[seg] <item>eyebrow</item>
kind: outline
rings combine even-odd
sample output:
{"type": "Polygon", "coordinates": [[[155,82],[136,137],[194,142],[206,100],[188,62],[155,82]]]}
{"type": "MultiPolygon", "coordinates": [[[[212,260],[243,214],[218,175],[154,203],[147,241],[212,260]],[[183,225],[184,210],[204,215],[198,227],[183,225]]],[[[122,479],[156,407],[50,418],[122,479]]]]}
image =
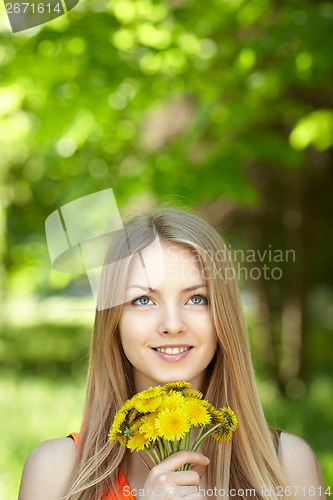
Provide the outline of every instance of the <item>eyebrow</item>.
{"type": "MultiPolygon", "coordinates": [[[[142,289],[151,293],[155,293],[158,291],[155,289],[150,288],[152,287],[146,287],[142,285],[134,284],[127,287],[126,286],[126,290],[132,288],[138,288],[142,289]]],[[[183,293],[187,293],[200,288],[206,288],[207,290],[207,286],[204,284],[197,284],[190,287],[186,288],[182,290],[183,293]]]]}

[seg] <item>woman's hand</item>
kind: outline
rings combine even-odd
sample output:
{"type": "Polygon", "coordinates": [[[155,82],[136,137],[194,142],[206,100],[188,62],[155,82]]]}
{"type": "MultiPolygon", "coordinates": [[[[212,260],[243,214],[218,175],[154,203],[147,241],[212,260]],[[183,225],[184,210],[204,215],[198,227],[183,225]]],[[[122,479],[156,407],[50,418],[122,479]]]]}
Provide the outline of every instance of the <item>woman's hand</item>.
{"type": "Polygon", "coordinates": [[[202,454],[197,452],[183,450],[173,454],[152,468],[144,485],[144,489],[146,493],[146,499],[151,500],[167,498],[174,500],[178,499],[186,495],[189,500],[202,500],[205,496],[199,493],[200,479],[197,469],[197,465],[206,466],[209,464],[209,459],[202,454]],[[179,471],[178,469],[188,463],[193,464],[196,470],[179,471]]]}

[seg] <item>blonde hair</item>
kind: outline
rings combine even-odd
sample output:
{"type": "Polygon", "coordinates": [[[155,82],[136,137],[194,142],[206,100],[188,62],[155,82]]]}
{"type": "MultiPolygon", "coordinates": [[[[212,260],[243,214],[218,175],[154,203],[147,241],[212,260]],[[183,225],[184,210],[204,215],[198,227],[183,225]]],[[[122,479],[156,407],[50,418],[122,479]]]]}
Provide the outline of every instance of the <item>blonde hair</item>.
{"type": "MultiPolygon", "coordinates": [[[[149,215],[140,215],[127,224],[125,234],[121,234],[112,245],[108,259],[117,261],[116,265],[106,265],[100,288],[100,296],[110,297],[111,303],[121,303],[129,261],[129,254],[133,255],[150,244],[157,234],[161,242],[172,243],[190,248],[198,254],[207,279],[211,308],[218,340],[218,346],[213,359],[208,368],[210,375],[205,397],[216,407],[230,406],[238,416],[239,426],[231,441],[222,445],[213,440],[207,440],[203,451],[210,459],[207,476],[207,484],[218,491],[225,490],[227,497],[232,488],[254,498],[262,498],[262,488],[271,490],[270,499],[277,499],[277,486],[284,485],[283,475],[274,449],[272,437],[264,416],[255,381],[247,335],[242,312],[237,282],[229,271],[233,267],[225,245],[217,231],[202,219],[185,211],[173,208],[162,208],[149,215]]],[[[97,310],[95,320],[91,350],[87,392],[77,458],[63,500],[82,500],[101,499],[109,489],[115,487],[118,471],[124,457],[125,449],[116,441],[110,444],[107,438],[110,426],[118,409],[134,392],[132,368],[123,351],[119,336],[118,325],[121,313],[121,304],[104,310],[97,310]]]]}

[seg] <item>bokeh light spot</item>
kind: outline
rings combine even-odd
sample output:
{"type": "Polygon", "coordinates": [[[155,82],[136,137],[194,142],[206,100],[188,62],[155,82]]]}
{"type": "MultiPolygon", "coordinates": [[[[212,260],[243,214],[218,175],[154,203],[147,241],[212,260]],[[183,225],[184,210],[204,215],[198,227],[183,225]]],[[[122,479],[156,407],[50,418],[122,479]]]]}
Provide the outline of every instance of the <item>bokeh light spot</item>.
{"type": "Polygon", "coordinates": [[[292,147],[297,150],[301,150],[304,149],[310,145],[312,145],[318,150],[323,151],[329,148],[333,143],[333,111],[326,109],[322,109],[314,112],[309,115],[302,118],[297,122],[289,137],[289,142],[292,147]]]}
{"type": "Polygon", "coordinates": [[[56,147],[58,154],[63,157],[68,157],[72,156],[75,152],[77,148],[77,144],[76,143],[72,138],[68,137],[62,137],[62,138],[58,140],[56,147]]]}

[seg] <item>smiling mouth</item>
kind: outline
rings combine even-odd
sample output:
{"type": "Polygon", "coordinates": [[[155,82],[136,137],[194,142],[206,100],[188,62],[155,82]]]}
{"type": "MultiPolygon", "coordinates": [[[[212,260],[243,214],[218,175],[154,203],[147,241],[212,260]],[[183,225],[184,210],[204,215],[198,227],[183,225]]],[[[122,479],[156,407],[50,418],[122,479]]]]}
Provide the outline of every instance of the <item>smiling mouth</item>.
{"type": "Polygon", "coordinates": [[[188,350],[192,348],[192,346],[187,346],[189,347],[183,347],[165,348],[154,348],[155,351],[167,354],[179,354],[188,350]]]}

